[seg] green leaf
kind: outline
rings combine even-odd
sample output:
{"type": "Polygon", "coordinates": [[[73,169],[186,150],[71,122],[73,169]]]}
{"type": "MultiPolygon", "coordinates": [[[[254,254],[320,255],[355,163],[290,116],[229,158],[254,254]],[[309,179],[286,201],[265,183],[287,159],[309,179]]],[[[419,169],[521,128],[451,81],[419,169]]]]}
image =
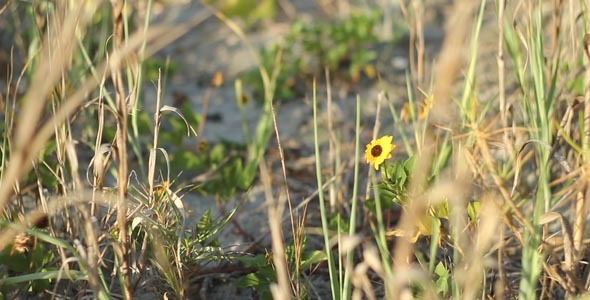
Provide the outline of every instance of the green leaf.
{"type": "MultiPolygon", "coordinates": [[[[432,171],[431,180],[439,175],[440,171],[447,166],[448,162],[453,150],[452,143],[448,143],[445,141],[442,148],[436,156],[435,159],[432,169],[432,171]]],[[[447,139],[447,137],[444,138],[447,139]]]]}
{"type": "Polygon", "coordinates": [[[0,279],[0,285],[8,285],[21,283],[33,281],[38,280],[53,279],[57,279],[59,276],[63,279],[80,280],[87,280],[87,276],[84,272],[80,271],[72,270],[66,272],[62,270],[52,271],[47,271],[24,275],[11,277],[0,279]]]}
{"type": "Polygon", "coordinates": [[[216,144],[212,149],[209,155],[212,162],[215,163],[223,161],[226,156],[226,153],[225,148],[223,145],[219,144],[216,144]]]}
{"type": "Polygon", "coordinates": [[[476,222],[479,214],[481,203],[478,201],[472,201],[474,202],[470,202],[467,207],[467,212],[471,222],[474,223],[476,222]]]}
{"type": "Polygon", "coordinates": [[[212,224],[211,210],[209,209],[205,211],[205,212],[197,225],[197,230],[200,232],[204,231],[209,230],[212,224]]]}
{"type": "Polygon", "coordinates": [[[323,261],[327,260],[327,257],[324,251],[316,250],[313,251],[304,253],[300,266],[300,270],[305,270],[313,265],[323,261]]]}
{"type": "Polygon", "coordinates": [[[196,226],[195,234],[189,238],[196,240],[193,242],[199,243],[210,246],[217,246],[217,239],[215,238],[219,233],[225,226],[233,216],[239,207],[240,206],[236,206],[230,213],[223,217],[213,220],[211,216],[211,211],[208,209],[199,222],[196,226]]]}
{"type": "Polygon", "coordinates": [[[265,255],[259,254],[260,255],[250,256],[240,256],[233,258],[237,261],[241,262],[247,267],[252,267],[261,268],[267,266],[268,266],[268,261],[265,255]]]}
{"type": "Polygon", "coordinates": [[[445,267],[442,262],[439,262],[436,267],[435,270],[435,274],[437,275],[436,284],[437,292],[444,297],[444,296],[448,295],[449,289],[449,280],[450,276],[449,272],[445,267]]]}
{"type": "Polygon", "coordinates": [[[239,287],[253,287],[261,285],[264,280],[257,275],[256,273],[251,273],[244,276],[237,281],[236,285],[239,287]]]}
{"type": "Polygon", "coordinates": [[[7,246],[0,254],[0,264],[6,266],[10,270],[20,273],[24,273],[30,271],[29,268],[30,261],[26,254],[22,253],[14,253],[10,254],[12,245],[7,246]]]}
{"type": "MultiPolygon", "coordinates": [[[[373,214],[376,214],[376,208],[375,199],[373,198],[368,198],[364,203],[365,207],[373,214]]],[[[393,207],[395,203],[394,201],[385,201],[381,200],[381,206],[382,210],[387,210],[393,207]]],[[[383,197],[380,193],[380,197],[384,199],[388,199],[383,197]]]]}
{"type": "Polygon", "coordinates": [[[259,299],[272,299],[270,291],[269,286],[276,278],[273,268],[267,267],[269,268],[259,269],[257,272],[248,274],[239,279],[236,283],[236,286],[240,288],[251,287],[255,289],[259,294],[259,299]]]}

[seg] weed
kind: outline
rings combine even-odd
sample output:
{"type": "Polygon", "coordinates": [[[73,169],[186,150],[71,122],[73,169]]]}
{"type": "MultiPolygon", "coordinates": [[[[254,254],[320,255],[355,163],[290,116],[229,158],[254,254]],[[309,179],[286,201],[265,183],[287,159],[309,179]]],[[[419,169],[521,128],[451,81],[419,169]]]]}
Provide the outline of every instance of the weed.
{"type": "MultiPolygon", "coordinates": [[[[299,20],[292,23],[284,41],[261,50],[262,66],[268,70],[272,68],[278,52],[282,52],[281,69],[277,77],[277,98],[288,100],[302,95],[309,89],[308,78],[322,74],[326,69],[333,74],[346,74],[339,80],[358,82],[363,74],[370,79],[374,79],[377,75],[373,63],[378,55],[373,49],[378,40],[375,32],[377,23],[381,15],[377,10],[372,12],[354,14],[349,17],[334,21],[316,21],[310,22],[299,20]]],[[[248,73],[242,76],[243,81],[254,90],[255,95],[261,94],[262,86],[255,73],[248,73]]]]}

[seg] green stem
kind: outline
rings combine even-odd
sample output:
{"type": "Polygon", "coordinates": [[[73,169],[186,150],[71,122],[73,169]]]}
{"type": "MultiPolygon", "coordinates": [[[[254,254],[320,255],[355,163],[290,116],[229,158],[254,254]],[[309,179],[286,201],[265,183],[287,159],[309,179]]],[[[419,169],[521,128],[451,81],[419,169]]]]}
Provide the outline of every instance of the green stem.
{"type": "Polygon", "coordinates": [[[330,246],[330,239],[325,201],[322,188],[323,184],[321,174],[321,160],[319,146],[318,130],[317,109],[316,84],[314,79],[313,86],[313,112],[314,134],[315,155],[316,163],[316,175],[318,187],[318,195],[319,199],[321,220],[325,246],[326,255],[329,268],[329,274],[331,286],[332,299],[336,300],[340,300],[340,294],[336,292],[340,290],[340,286],[336,276],[336,270],[330,246]]]}

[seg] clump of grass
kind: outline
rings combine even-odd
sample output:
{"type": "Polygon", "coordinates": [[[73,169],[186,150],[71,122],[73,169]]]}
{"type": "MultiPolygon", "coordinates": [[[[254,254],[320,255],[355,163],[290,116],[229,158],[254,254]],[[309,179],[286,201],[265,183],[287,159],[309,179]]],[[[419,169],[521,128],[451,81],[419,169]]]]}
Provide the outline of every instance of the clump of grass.
{"type": "Polygon", "coordinates": [[[215,238],[227,219],[217,221],[204,216],[196,230],[186,229],[187,213],[181,201],[182,195],[168,186],[171,174],[159,179],[154,175],[165,170],[155,157],[158,150],[167,158],[166,151],[157,146],[161,111],[177,111],[158,102],[153,127],[153,145],[143,144],[138,136],[136,120],[139,104],[141,65],[144,59],[209,16],[207,12],[180,26],[169,24],[149,25],[151,0],[148,5],[144,28],[131,29],[129,9],[123,1],[82,3],[40,1],[36,4],[10,2],[8,8],[15,11],[29,10],[30,26],[38,16],[47,21],[34,28],[38,34],[28,40],[29,56],[21,74],[15,82],[9,76],[8,89],[2,99],[5,118],[2,135],[2,162],[0,192],[0,206],[2,210],[1,243],[3,267],[1,282],[3,296],[12,297],[90,297],[102,299],[123,298],[130,299],[145,293],[165,294],[166,290],[147,290],[152,277],[165,279],[171,291],[179,298],[186,297],[183,274],[187,271],[186,265],[221,258],[220,251],[214,252],[215,238]],[[141,166],[144,152],[150,153],[148,169],[130,170],[134,152],[141,166]],[[105,40],[93,40],[95,27],[108,29],[112,33],[111,45],[105,40]],[[112,123],[116,130],[112,140],[105,141],[104,129],[112,123]],[[19,93],[24,75],[30,79],[24,96],[19,93]],[[85,164],[88,165],[86,182],[81,177],[85,164]],[[155,188],[158,181],[167,183],[163,189],[155,188]],[[91,128],[90,140],[76,140],[85,136],[91,128]],[[150,239],[161,242],[149,244],[150,239]]]}

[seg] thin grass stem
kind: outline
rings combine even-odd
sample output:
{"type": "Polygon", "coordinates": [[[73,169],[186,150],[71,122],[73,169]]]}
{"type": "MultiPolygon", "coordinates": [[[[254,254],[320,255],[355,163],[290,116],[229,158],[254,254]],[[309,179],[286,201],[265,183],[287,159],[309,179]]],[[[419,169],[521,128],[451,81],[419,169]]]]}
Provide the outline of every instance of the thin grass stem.
{"type": "MultiPolygon", "coordinates": [[[[336,268],[331,249],[326,206],[323,192],[318,193],[323,236],[329,272],[332,298],[336,300],[340,299],[340,287],[336,272],[336,268]]],[[[316,86],[316,82],[314,78],[312,90],[314,135],[314,139],[316,167],[316,177],[319,190],[323,186],[322,181],[321,154],[320,156],[318,126],[317,107],[316,86]]]]}

